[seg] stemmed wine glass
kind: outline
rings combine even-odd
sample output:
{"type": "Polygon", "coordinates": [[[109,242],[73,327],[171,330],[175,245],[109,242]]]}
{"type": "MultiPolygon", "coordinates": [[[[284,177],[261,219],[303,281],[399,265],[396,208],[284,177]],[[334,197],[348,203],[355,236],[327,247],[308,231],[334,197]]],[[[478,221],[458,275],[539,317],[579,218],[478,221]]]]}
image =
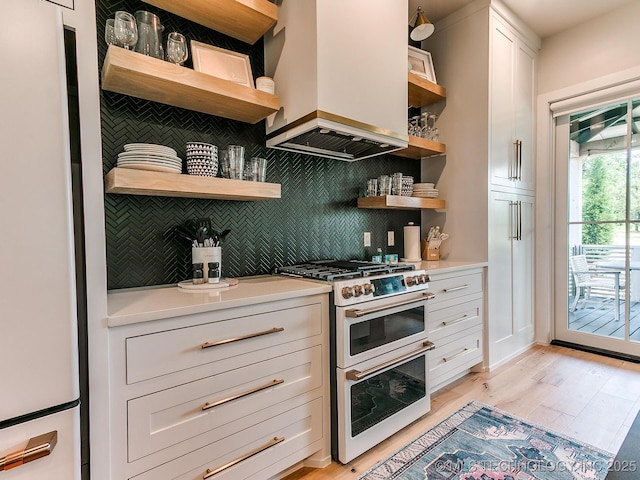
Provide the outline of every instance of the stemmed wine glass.
{"type": "Polygon", "coordinates": [[[188,51],[185,37],[181,34],[177,32],[172,32],[168,34],[166,54],[166,60],[177,65],[182,65],[188,57],[188,51]]]}
{"type": "Polygon", "coordinates": [[[133,15],[125,11],[117,11],[115,15],[114,26],[115,37],[120,44],[124,46],[124,48],[129,50],[136,44],[138,37],[137,24],[133,15]]]}

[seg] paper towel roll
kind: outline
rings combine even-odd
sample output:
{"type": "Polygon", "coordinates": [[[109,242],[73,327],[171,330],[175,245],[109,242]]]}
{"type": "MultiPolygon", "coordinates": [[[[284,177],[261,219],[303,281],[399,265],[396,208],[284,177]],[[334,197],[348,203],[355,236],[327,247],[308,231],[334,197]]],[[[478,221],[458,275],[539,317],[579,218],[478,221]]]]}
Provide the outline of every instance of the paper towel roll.
{"type": "Polygon", "coordinates": [[[420,262],[422,261],[420,245],[420,226],[415,226],[412,221],[408,225],[403,227],[404,233],[404,252],[405,256],[400,260],[408,262],[420,262]]]}

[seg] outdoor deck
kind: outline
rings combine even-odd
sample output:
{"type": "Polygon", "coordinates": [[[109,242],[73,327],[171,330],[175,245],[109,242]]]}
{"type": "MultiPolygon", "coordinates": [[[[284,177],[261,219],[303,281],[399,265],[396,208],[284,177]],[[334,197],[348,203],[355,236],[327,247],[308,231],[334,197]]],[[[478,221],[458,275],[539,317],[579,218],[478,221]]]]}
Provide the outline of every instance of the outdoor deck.
{"type": "MultiPolygon", "coordinates": [[[[588,302],[584,308],[580,308],[582,303],[578,307],[574,312],[569,312],[569,329],[576,330],[587,333],[624,339],[624,306],[622,302],[620,304],[620,320],[615,322],[613,306],[613,299],[602,299],[594,298],[588,302]]],[[[632,302],[630,313],[630,339],[636,341],[640,341],[640,302],[632,302]]]]}

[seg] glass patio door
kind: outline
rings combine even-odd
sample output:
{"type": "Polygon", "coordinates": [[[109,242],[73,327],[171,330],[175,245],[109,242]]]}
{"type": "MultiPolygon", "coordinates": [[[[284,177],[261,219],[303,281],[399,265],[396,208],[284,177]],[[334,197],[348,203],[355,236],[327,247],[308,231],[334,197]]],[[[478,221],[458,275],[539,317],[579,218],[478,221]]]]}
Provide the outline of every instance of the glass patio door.
{"type": "Polygon", "coordinates": [[[640,147],[640,97],[584,109],[557,117],[555,129],[555,203],[556,207],[555,240],[555,339],[625,354],[640,356],[640,147]]]}

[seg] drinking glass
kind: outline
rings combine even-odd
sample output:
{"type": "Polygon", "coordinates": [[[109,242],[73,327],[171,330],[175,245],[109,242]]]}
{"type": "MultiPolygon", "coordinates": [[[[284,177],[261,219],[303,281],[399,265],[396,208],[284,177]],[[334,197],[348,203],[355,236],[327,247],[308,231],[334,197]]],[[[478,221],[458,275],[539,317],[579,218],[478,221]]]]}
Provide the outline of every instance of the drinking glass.
{"type": "Polygon", "coordinates": [[[391,195],[391,177],[387,175],[382,175],[378,177],[378,181],[379,195],[391,195]]]}
{"type": "Polygon", "coordinates": [[[438,115],[434,113],[430,113],[428,117],[428,121],[429,119],[431,124],[430,126],[429,139],[433,141],[439,141],[439,132],[438,128],[434,125],[438,117],[438,115]]]}
{"type": "Polygon", "coordinates": [[[402,182],[403,174],[399,172],[392,174],[391,183],[391,191],[392,195],[401,195],[402,189],[402,182]]]}
{"type": "Polygon", "coordinates": [[[373,178],[368,180],[367,185],[366,196],[370,197],[374,196],[377,196],[378,190],[378,180],[377,178],[373,178]]]}
{"type": "Polygon", "coordinates": [[[244,147],[239,145],[229,145],[223,153],[222,172],[223,177],[225,178],[242,180],[244,176],[244,147]]]}
{"type": "Polygon", "coordinates": [[[108,18],[105,24],[105,40],[108,46],[113,44],[119,46],[115,35],[114,24],[114,18],[108,18]]]}
{"type": "Polygon", "coordinates": [[[115,15],[114,26],[114,32],[117,40],[124,48],[129,50],[136,44],[138,37],[138,33],[136,21],[133,15],[125,11],[117,11],[115,15]]]}
{"type": "Polygon", "coordinates": [[[181,34],[177,32],[172,32],[168,34],[166,53],[166,60],[177,65],[182,65],[188,57],[188,52],[186,38],[181,34]]]}
{"type": "Polygon", "coordinates": [[[430,125],[428,120],[430,117],[428,116],[432,114],[429,112],[425,112],[421,114],[421,123],[420,134],[419,136],[423,138],[430,139],[431,135],[431,125],[430,125]]]}

